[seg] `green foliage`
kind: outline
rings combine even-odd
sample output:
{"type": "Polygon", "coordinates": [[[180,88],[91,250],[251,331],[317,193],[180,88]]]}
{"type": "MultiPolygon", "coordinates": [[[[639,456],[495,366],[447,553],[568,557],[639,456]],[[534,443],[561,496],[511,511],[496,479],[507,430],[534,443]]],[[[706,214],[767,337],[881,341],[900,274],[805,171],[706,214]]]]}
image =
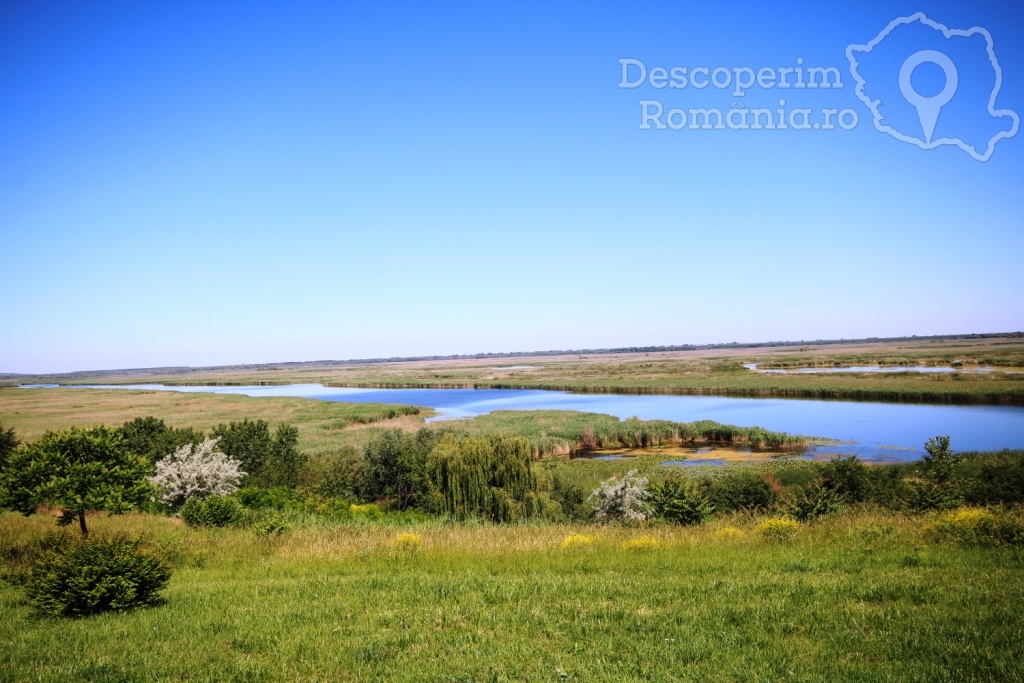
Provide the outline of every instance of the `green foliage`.
{"type": "Polygon", "coordinates": [[[673,523],[684,525],[697,525],[706,522],[713,516],[715,509],[706,491],[706,484],[674,474],[668,476],[662,481],[651,486],[652,501],[655,513],[673,523]]]}
{"type": "Polygon", "coordinates": [[[294,425],[280,424],[272,437],[269,424],[263,420],[246,420],[217,425],[212,432],[213,436],[219,439],[218,448],[221,452],[242,463],[242,469],[249,474],[250,481],[259,485],[295,487],[298,483],[300,470],[306,461],[306,456],[297,448],[298,430],[294,425]]]}
{"type": "Polygon", "coordinates": [[[586,494],[582,488],[568,480],[558,472],[551,477],[551,487],[550,495],[553,501],[558,504],[562,517],[567,520],[579,522],[588,520],[594,511],[586,504],[586,494]]]}
{"type": "Polygon", "coordinates": [[[218,449],[229,457],[242,462],[242,469],[254,478],[258,476],[269,459],[274,445],[268,422],[260,419],[252,421],[247,418],[242,421],[216,425],[212,432],[212,436],[218,439],[218,449]]]}
{"type": "Polygon", "coordinates": [[[674,444],[718,443],[745,444],[757,449],[784,449],[805,445],[808,438],[769,431],[758,427],[746,428],[720,424],[709,420],[685,423],[662,420],[619,419],[609,415],[571,411],[498,411],[454,424],[449,428],[461,433],[484,436],[491,433],[506,432],[522,435],[530,439],[535,455],[566,454],[575,449],[586,450],[597,448],[652,448],[674,444]]]}
{"type": "Polygon", "coordinates": [[[436,511],[461,519],[480,517],[497,522],[505,522],[542,514],[542,507],[538,498],[536,481],[531,468],[532,450],[529,441],[523,437],[499,434],[485,438],[447,434],[436,444],[427,460],[426,469],[431,489],[431,502],[436,511]]]}
{"type": "Polygon", "coordinates": [[[190,428],[169,428],[162,419],[149,416],[137,418],[124,424],[116,430],[121,437],[129,452],[146,457],[154,463],[183,445],[201,443],[205,438],[203,432],[190,428]]]}
{"type": "Polygon", "coordinates": [[[993,504],[1016,505],[1024,504],[1024,451],[1003,450],[998,452],[958,454],[954,478],[965,503],[972,505],[984,505],[993,504]]]}
{"type": "Polygon", "coordinates": [[[197,527],[217,527],[238,526],[244,521],[245,517],[244,509],[241,503],[233,497],[217,496],[209,496],[205,498],[191,498],[182,507],[180,511],[181,518],[188,526],[197,527]]]}
{"type": "Polygon", "coordinates": [[[708,495],[711,503],[719,512],[736,511],[764,511],[770,509],[776,502],[778,493],[762,472],[749,469],[742,469],[729,472],[708,482],[708,495]]]}
{"type": "Polygon", "coordinates": [[[171,577],[171,567],[152,550],[143,549],[140,542],[123,537],[104,539],[75,538],[62,534],[46,540],[40,546],[25,587],[30,602],[41,612],[56,616],[84,616],[108,610],[118,611],[158,603],[159,594],[171,577]]]}
{"type": "Polygon", "coordinates": [[[790,514],[799,521],[809,521],[823,518],[840,511],[845,501],[845,495],[840,493],[837,488],[823,481],[817,481],[802,490],[790,506],[790,514]]]}
{"type": "Polygon", "coordinates": [[[911,477],[906,480],[907,487],[906,503],[908,508],[914,511],[941,510],[955,508],[961,501],[954,478],[957,461],[949,447],[949,436],[938,436],[928,440],[925,445],[927,453],[917,465],[916,470],[921,473],[921,477],[911,477]]]}
{"type": "Polygon", "coordinates": [[[264,484],[270,486],[283,486],[293,488],[299,484],[299,472],[306,461],[306,456],[300,452],[297,446],[298,440],[298,427],[282,423],[276,430],[268,459],[261,474],[261,479],[264,484]]]}
{"type": "Polygon", "coordinates": [[[821,468],[821,477],[823,485],[833,490],[845,500],[854,503],[864,502],[868,497],[869,491],[869,480],[868,469],[856,456],[844,457],[840,456],[825,463],[821,468]]]}
{"type": "Polygon", "coordinates": [[[921,461],[921,467],[924,477],[937,485],[943,486],[951,483],[955,465],[955,460],[952,452],[949,447],[950,441],[949,436],[937,436],[928,440],[925,445],[926,454],[921,461]]]}
{"type": "Polygon", "coordinates": [[[364,448],[364,464],[361,481],[358,488],[359,498],[366,500],[386,500],[399,510],[404,510],[420,503],[427,490],[426,465],[428,457],[440,434],[432,430],[422,429],[413,436],[399,429],[388,429],[381,431],[368,441],[364,448]]]}
{"type": "MultiPolygon", "coordinates": [[[[949,483],[940,484],[928,479],[913,477],[905,480],[904,495],[902,501],[892,501],[903,503],[903,507],[914,512],[921,512],[933,510],[947,510],[957,507],[960,500],[949,483]]],[[[889,505],[898,509],[899,505],[889,505]]]]}
{"type": "Polygon", "coordinates": [[[251,526],[251,530],[258,536],[274,536],[283,534],[291,529],[291,525],[284,517],[279,514],[272,514],[256,522],[251,526]]]}
{"type": "Polygon", "coordinates": [[[13,428],[5,428],[0,424],[0,472],[4,469],[9,456],[18,446],[19,442],[15,435],[13,428]]]}
{"type": "Polygon", "coordinates": [[[101,426],[90,429],[73,428],[56,432],[47,432],[37,441],[12,453],[5,468],[0,474],[0,486],[5,506],[29,516],[41,505],[59,508],[63,511],[58,523],[63,526],[70,523],[77,517],[82,535],[88,535],[85,513],[91,511],[105,511],[115,514],[123,513],[146,501],[152,490],[145,477],[150,473],[150,465],[143,457],[129,453],[117,432],[101,426]]]}
{"type": "Polygon", "coordinates": [[[269,509],[281,511],[301,509],[304,505],[304,499],[298,492],[284,487],[265,488],[255,487],[247,487],[237,490],[233,495],[244,507],[257,510],[262,509],[269,509]]]}
{"type": "Polygon", "coordinates": [[[363,479],[365,461],[361,453],[352,447],[346,447],[330,455],[327,463],[320,474],[316,488],[320,494],[328,497],[351,498],[356,498],[359,491],[360,483],[363,479]]]}

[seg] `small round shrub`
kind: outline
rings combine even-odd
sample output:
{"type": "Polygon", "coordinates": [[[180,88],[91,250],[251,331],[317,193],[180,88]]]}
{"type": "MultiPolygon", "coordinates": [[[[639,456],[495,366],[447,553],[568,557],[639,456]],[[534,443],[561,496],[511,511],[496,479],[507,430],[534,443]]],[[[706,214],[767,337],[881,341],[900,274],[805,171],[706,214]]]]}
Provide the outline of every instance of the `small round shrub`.
{"type": "Polygon", "coordinates": [[[573,551],[586,549],[592,546],[594,540],[591,536],[583,534],[573,534],[564,538],[559,547],[564,551],[573,551]]]}
{"type": "Polygon", "coordinates": [[[631,551],[648,551],[657,549],[662,545],[660,541],[648,536],[639,537],[627,540],[620,545],[620,550],[631,551]]]}
{"type": "Polygon", "coordinates": [[[123,537],[104,539],[74,538],[63,534],[58,541],[49,543],[34,561],[25,587],[29,600],[38,611],[55,616],[83,616],[110,610],[116,611],[156,604],[159,600],[158,593],[165,587],[171,576],[171,569],[168,563],[153,551],[142,548],[139,541],[123,537]]]}
{"type": "Polygon", "coordinates": [[[289,531],[292,527],[290,523],[286,521],[284,517],[275,514],[267,517],[253,524],[251,528],[254,533],[259,536],[266,536],[281,535],[289,531]]]}
{"type": "Polygon", "coordinates": [[[192,498],[181,507],[180,514],[182,520],[188,525],[194,527],[221,527],[239,525],[244,519],[244,507],[235,499],[230,497],[216,496],[212,496],[205,498],[192,498]]]}
{"type": "Polygon", "coordinates": [[[785,541],[790,540],[796,537],[799,531],[800,525],[794,520],[786,518],[770,518],[761,523],[758,527],[758,532],[766,538],[777,541],[785,541]]]}
{"type": "Polygon", "coordinates": [[[423,545],[423,538],[418,534],[410,532],[398,534],[392,541],[392,546],[396,549],[409,551],[417,549],[423,545]]]}
{"type": "Polygon", "coordinates": [[[824,518],[842,509],[846,499],[837,489],[830,486],[821,481],[817,481],[803,490],[790,505],[789,512],[795,519],[805,522],[824,518]]]}

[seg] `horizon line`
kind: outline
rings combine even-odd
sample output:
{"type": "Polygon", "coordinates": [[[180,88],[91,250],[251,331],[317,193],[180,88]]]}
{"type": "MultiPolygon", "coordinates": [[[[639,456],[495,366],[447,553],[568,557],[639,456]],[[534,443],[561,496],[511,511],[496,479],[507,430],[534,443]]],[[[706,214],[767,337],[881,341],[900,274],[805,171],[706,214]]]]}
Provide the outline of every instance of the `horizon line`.
{"type": "Polygon", "coordinates": [[[116,373],[151,374],[166,373],[181,373],[235,369],[252,369],[303,366],[355,365],[429,361],[462,360],[482,360],[508,358],[574,355],[609,355],[623,353],[640,353],[795,346],[804,344],[825,345],[865,342],[889,342],[911,340],[943,340],[991,338],[1024,336],[1024,331],[1006,332],[948,334],[944,335],[912,335],[908,336],[750,342],[640,346],[619,347],[598,349],[572,349],[539,351],[483,352],[472,354],[405,356],[335,360],[292,361],[230,364],[203,366],[156,366],[145,368],[119,368],[43,373],[0,373],[0,379],[83,376],[116,373]]]}

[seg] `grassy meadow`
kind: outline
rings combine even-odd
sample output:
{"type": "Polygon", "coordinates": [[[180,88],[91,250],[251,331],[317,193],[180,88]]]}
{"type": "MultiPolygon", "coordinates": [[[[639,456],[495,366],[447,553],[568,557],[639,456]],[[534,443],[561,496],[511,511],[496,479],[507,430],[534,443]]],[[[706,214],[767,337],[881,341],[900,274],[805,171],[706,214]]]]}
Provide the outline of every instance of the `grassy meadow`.
{"type": "MultiPolygon", "coordinates": [[[[29,611],[17,589],[0,582],[0,680],[67,681],[912,681],[1011,681],[1024,679],[1024,555],[1019,548],[965,548],[932,540],[925,519],[863,510],[801,527],[792,541],[771,540],[758,532],[758,517],[734,516],[701,528],[537,525],[501,526],[430,523],[401,527],[354,525],[302,528],[280,537],[258,538],[244,530],[197,530],[144,514],[94,520],[96,534],[123,530],[144,536],[171,556],[176,568],[161,607],[69,620],[44,619],[29,611]],[[395,543],[401,533],[416,534],[422,543],[395,543]],[[590,539],[565,544],[573,534],[590,539]]],[[[27,517],[0,515],[1,551],[52,529],[52,516],[27,517]]]]}
{"type": "Polygon", "coordinates": [[[363,426],[374,425],[421,427],[424,418],[433,414],[432,409],[401,405],[335,402],[283,397],[251,397],[240,395],[149,391],[57,388],[37,389],[0,388],[0,423],[13,428],[22,441],[33,441],[47,430],[74,426],[87,427],[102,424],[114,427],[138,417],[152,415],[165,420],[169,426],[209,431],[217,424],[246,419],[263,419],[274,425],[286,422],[299,428],[299,447],[312,458],[327,457],[341,447],[360,444],[363,426]]]}
{"type": "MultiPolygon", "coordinates": [[[[137,537],[169,561],[174,572],[158,606],[79,618],[48,618],[33,610],[22,587],[30,545],[56,531],[56,516],[46,508],[28,517],[0,511],[0,596],[0,681],[438,681],[1024,681],[1024,511],[995,503],[1018,501],[1024,453],[972,454],[957,468],[964,504],[993,506],[956,513],[972,534],[997,520],[1007,532],[992,543],[965,542],[982,536],[949,536],[943,511],[909,512],[876,499],[922,475],[911,465],[871,467],[874,495],[812,521],[779,520],[794,497],[817,482],[823,465],[768,452],[756,463],[666,469],[661,462],[687,456],[676,423],[619,421],[610,416],[564,411],[505,411],[435,427],[474,437],[509,431],[529,441],[539,459],[530,466],[539,482],[561,482],[585,495],[609,478],[633,470],[657,483],[669,472],[710,482],[711,492],[744,492],[752,482],[780,495],[759,513],[724,510],[698,526],[678,526],[658,517],[642,523],[582,523],[569,516],[495,524],[474,518],[461,522],[425,511],[311,496],[305,504],[246,509],[246,524],[221,528],[191,527],[169,514],[89,515],[92,538],[137,537]],[[587,433],[610,444],[637,445],[623,461],[561,458],[587,433]],[[258,531],[268,519],[283,522],[281,534],[258,531]]],[[[294,424],[314,472],[369,442],[384,426],[418,431],[430,413],[411,407],[224,395],[120,390],[0,388],[0,421],[26,442],[61,426],[117,425],[146,414],[200,431],[245,418],[294,424]]],[[[706,434],[695,427],[693,444],[706,434]]],[[[290,494],[302,498],[304,484],[290,494]]]]}

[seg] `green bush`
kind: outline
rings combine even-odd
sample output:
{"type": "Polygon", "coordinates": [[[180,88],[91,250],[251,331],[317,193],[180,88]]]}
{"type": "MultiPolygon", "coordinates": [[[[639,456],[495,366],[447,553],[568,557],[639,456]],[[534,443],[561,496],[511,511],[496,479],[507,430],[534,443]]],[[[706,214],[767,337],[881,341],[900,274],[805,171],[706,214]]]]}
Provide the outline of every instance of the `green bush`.
{"type": "Polygon", "coordinates": [[[262,488],[256,487],[246,487],[236,491],[233,495],[244,507],[255,510],[262,509],[271,509],[280,511],[287,510],[298,510],[304,507],[304,499],[298,493],[285,487],[262,488]]]}
{"type": "Polygon", "coordinates": [[[283,516],[277,514],[273,514],[253,524],[251,528],[254,533],[259,536],[265,536],[280,535],[288,531],[292,528],[290,523],[285,520],[283,516]]]}
{"type": "Polygon", "coordinates": [[[868,467],[855,456],[845,457],[840,456],[821,465],[821,476],[823,485],[833,490],[847,501],[851,503],[864,502],[868,497],[870,489],[868,467]]]}
{"type": "Polygon", "coordinates": [[[844,495],[839,493],[837,489],[819,480],[803,490],[795,499],[790,507],[790,512],[794,518],[800,521],[808,521],[825,517],[836,512],[841,509],[845,501],[844,495]]]}
{"type": "Polygon", "coordinates": [[[440,435],[433,430],[421,429],[415,436],[398,429],[387,429],[379,432],[364,445],[364,460],[357,492],[360,499],[374,501],[385,500],[400,511],[420,504],[428,491],[426,468],[427,459],[440,435]]]}
{"type": "Polygon", "coordinates": [[[705,490],[705,486],[698,482],[673,474],[651,487],[652,501],[655,513],[671,522],[683,525],[695,525],[703,523],[714,515],[714,507],[705,490]]]}
{"type": "Polygon", "coordinates": [[[556,473],[551,478],[551,486],[550,497],[559,507],[563,518],[572,521],[585,521],[591,517],[593,511],[586,503],[586,495],[582,488],[556,473]]]}
{"type": "Polygon", "coordinates": [[[323,467],[318,479],[317,492],[321,495],[331,498],[357,498],[359,485],[363,477],[363,471],[365,463],[363,455],[351,446],[346,446],[331,456],[323,467]]]}
{"type": "Polygon", "coordinates": [[[777,499],[777,492],[761,472],[750,468],[731,472],[711,480],[708,486],[709,500],[716,510],[720,512],[749,511],[763,511],[772,507],[777,499]]]}
{"type": "Polygon", "coordinates": [[[65,533],[49,538],[40,545],[38,555],[33,563],[25,588],[30,601],[39,612],[60,616],[84,616],[108,610],[120,610],[156,604],[159,600],[158,594],[170,579],[171,569],[168,563],[153,551],[142,548],[139,541],[121,537],[106,539],[73,538],[65,533]]]}
{"type": "Polygon", "coordinates": [[[181,518],[188,526],[197,527],[220,527],[240,525],[244,519],[244,509],[240,502],[233,497],[211,496],[204,499],[198,498],[192,498],[183,505],[180,511],[181,518]]]}
{"type": "Polygon", "coordinates": [[[966,504],[973,505],[999,504],[1012,505],[1024,504],[1024,451],[1005,450],[992,453],[968,453],[958,454],[954,478],[966,504]]]}

